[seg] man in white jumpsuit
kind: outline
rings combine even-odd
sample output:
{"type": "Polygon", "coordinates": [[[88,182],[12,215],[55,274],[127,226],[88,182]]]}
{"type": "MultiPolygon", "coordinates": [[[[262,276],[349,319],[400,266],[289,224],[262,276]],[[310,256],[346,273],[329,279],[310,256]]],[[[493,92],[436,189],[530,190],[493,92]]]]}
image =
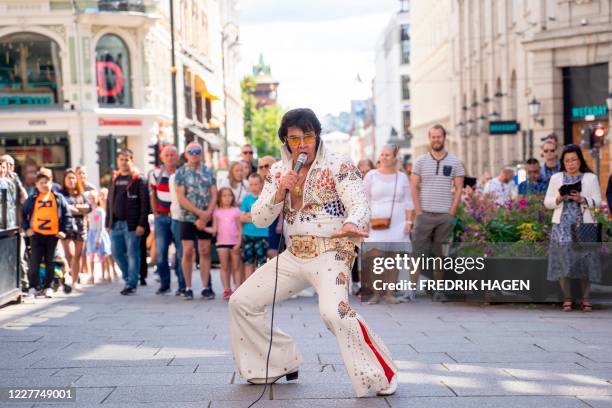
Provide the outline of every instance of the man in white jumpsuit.
{"type": "MultiPolygon", "coordinates": [[[[319,312],[327,327],[335,336],[356,395],[362,397],[372,393],[391,396],[397,388],[396,367],[386,347],[348,303],[348,278],[355,255],[355,243],[367,235],[366,230],[370,215],[362,180],[356,167],[346,157],[327,151],[320,138],[321,126],[314,113],[308,109],[296,109],[285,113],[278,134],[284,143],[281,161],[274,164],[265,182],[264,190],[252,208],[252,219],[257,227],[268,227],[283,210],[291,241],[290,248],[278,256],[278,282],[276,300],[280,302],[312,285],[319,295],[319,312]],[[293,170],[298,156],[303,153],[307,155],[306,163],[298,173],[293,170]]],[[[266,361],[270,338],[270,321],[265,312],[266,307],[272,304],[277,261],[275,257],[260,268],[236,290],[229,300],[230,325],[233,354],[241,377],[254,384],[266,383],[266,361]]],[[[268,371],[268,384],[284,376],[288,380],[297,379],[297,371],[303,359],[291,337],[275,327],[268,371]]]]}

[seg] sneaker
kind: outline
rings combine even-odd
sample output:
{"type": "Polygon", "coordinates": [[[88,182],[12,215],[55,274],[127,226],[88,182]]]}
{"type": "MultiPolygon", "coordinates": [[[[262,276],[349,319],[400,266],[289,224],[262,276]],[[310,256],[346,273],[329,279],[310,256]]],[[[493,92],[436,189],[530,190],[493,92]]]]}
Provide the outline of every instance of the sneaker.
{"type": "Polygon", "coordinates": [[[232,290],[224,290],[223,295],[223,299],[228,300],[229,300],[229,299],[233,293],[232,290]]]}
{"type": "Polygon", "coordinates": [[[212,300],[215,298],[215,294],[214,293],[211,289],[207,288],[206,288],[201,291],[201,296],[206,300],[212,300]]]}
{"type": "Polygon", "coordinates": [[[353,282],[351,286],[351,290],[350,293],[355,296],[356,296],[359,291],[360,287],[359,283],[355,282],[353,282]]]}
{"type": "Polygon", "coordinates": [[[177,289],[176,293],[175,291],[175,296],[184,296],[185,294],[185,289],[177,289]]]}
{"type": "Polygon", "coordinates": [[[191,289],[189,289],[184,292],[185,301],[186,300],[192,300],[194,299],[193,292],[191,289]]]}
{"type": "Polygon", "coordinates": [[[44,292],[45,299],[46,298],[52,298],[54,293],[54,290],[51,288],[47,288],[44,292]]]}
{"type": "Polygon", "coordinates": [[[38,290],[37,289],[34,295],[35,299],[37,297],[44,297],[45,295],[45,291],[41,289],[38,290]]]}
{"type": "Polygon", "coordinates": [[[120,293],[120,294],[126,296],[133,295],[137,292],[136,291],[135,289],[126,287],[120,293]]]}
{"type": "Polygon", "coordinates": [[[145,279],[141,279],[140,282],[140,286],[147,286],[147,283],[145,279]]]}
{"type": "Polygon", "coordinates": [[[164,288],[160,287],[156,292],[157,295],[162,295],[167,293],[170,292],[170,288],[164,288]]]}

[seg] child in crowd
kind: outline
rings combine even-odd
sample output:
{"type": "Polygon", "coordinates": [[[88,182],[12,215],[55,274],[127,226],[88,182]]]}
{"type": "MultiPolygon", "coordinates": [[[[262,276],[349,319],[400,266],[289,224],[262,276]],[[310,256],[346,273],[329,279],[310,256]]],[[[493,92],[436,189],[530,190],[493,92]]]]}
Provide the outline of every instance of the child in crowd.
{"type": "Polygon", "coordinates": [[[240,262],[240,247],[242,231],[242,225],[240,222],[240,210],[236,205],[235,195],[230,187],[222,187],[219,191],[217,201],[217,206],[213,213],[213,221],[212,228],[204,229],[211,234],[216,234],[216,248],[220,262],[221,278],[224,289],[223,298],[228,299],[232,294],[230,278],[232,274],[236,288],[241,284],[243,280],[240,262]]]}
{"type": "MultiPolygon", "coordinates": [[[[111,276],[111,280],[115,280],[119,278],[116,270],[115,263],[110,249],[105,259],[105,263],[109,272],[109,276],[111,276]]],[[[106,208],[108,195],[108,189],[104,187],[100,189],[99,194],[98,200],[99,206],[102,209],[106,212],[106,208]]]]}
{"type": "Polygon", "coordinates": [[[39,283],[39,268],[41,263],[52,266],[58,239],[65,238],[68,227],[72,224],[70,210],[64,197],[60,194],[52,192],[52,175],[51,170],[42,167],[36,175],[36,183],[37,191],[24,202],[22,209],[22,226],[30,240],[31,252],[29,270],[29,283],[36,291],[35,296],[52,297],[53,291],[51,287],[54,275],[51,270],[45,273],[45,282],[42,288],[39,283]]]}
{"type": "Polygon", "coordinates": [[[97,255],[102,268],[102,282],[111,282],[112,280],[108,264],[105,259],[111,252],[111,247],[110,238],[105,226],[106,212],[100,204],[100,198],[95,190],[92,190],[87,193],[87,197],[93,208],[92,212],[88,214],[88,223],[89,227],[87,239],[87,251],[89,259],[92,281],[94,276],[95,256],[97,255]]]}
{"type": "Polygon", "coordinates": [[[252,221],[251,210],[252,206],[257,200],[263,188],[263,178],[258,173],[253,173],[248,177],[249,189],[250,193],[244,198],[240,208],[241,212],[240,221],[244,223],[242,231],[243,238],[242,241],[242,258],[244,265],[244,272],[245,280],[249,278],[257,266],[261,265],[266,262],[266,253],[269,247],[268,242],[268,228],[257,228],[252,221]]]}

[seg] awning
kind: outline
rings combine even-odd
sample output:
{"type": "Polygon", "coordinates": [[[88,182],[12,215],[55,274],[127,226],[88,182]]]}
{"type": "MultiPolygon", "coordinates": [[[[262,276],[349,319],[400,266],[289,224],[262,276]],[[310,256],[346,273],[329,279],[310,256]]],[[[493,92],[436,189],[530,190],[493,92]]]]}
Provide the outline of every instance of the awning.
{"type": "Polygon", "coordinates": [[[181,62],[196,76],[195,87],[196,85],[196,91],[201,93],[204,96],[212,100],[217,100],[221,99],[223,95],[221,81],[216,79],[213,73],[209,71],[204,67],[191,59],[185,58],[181,58],[181,62]],[[199,77],[200,81],[197,81],[199,77]]]}
{"type": "Polygon", "coordinates": [[[212,148],[216,150],[221,150],[223,146],[223,140],[217,134],[198,127],[193,125],[187,127],[187,130],[195,134],[195,135],[209,143],[212,148]]]}

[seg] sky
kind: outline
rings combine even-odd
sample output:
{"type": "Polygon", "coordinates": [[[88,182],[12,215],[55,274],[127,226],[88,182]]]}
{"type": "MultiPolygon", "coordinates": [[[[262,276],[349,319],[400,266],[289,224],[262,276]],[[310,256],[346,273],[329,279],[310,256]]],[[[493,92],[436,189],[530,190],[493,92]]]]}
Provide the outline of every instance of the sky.
{"type": "Polygon", "coordinates": [[[240,0],[240,15],[241,71],[243,75],[251,74],[252,65],[258,63],[260,52],[271,67],[273,77],[280,83],[278,91],[279,103],[285,108],[310,107],[320,116],[330,113],[334,114],[350,110],[350,100],[367,98],[371,93],[371,83],[375,70],[374,60],[376,43],[391,17],[400,8],[399,0],[240,0]],[[361,84],[357,79],[358,75],[362,80],[361,84]]]}

